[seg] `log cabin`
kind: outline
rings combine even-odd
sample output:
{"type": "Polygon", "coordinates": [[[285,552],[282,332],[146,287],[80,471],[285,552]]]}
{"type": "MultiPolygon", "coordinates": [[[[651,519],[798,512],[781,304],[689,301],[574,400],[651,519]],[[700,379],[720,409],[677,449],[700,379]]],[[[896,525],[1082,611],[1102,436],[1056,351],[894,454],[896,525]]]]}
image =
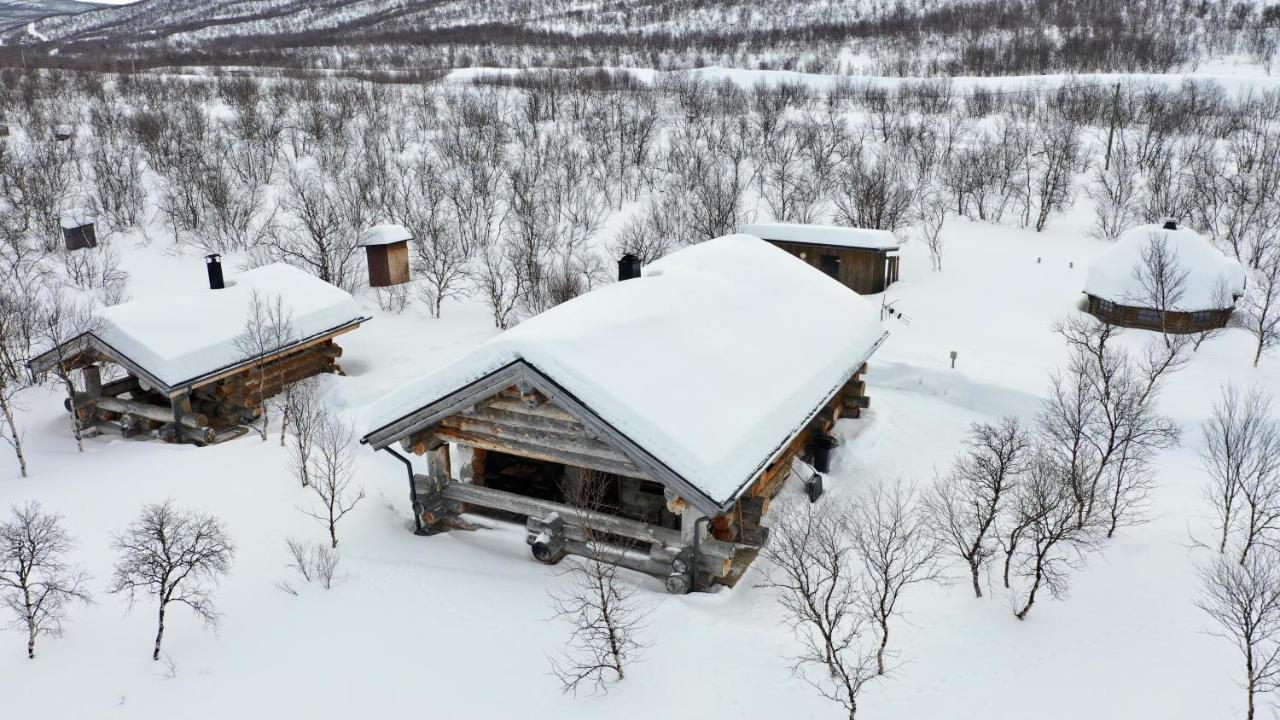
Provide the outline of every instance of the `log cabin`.
{"type": "Polygon", "coordinates": [[[732,235],[684,248],[643,268],[637,277],[631,259],[620,262],[620,281],[567,301],[498,335],[452,363],[388,394],[373,405],[363,443],[396,456],[406,466],[416,527],[420,535],[471,527],[474,515],[522,523],[534,558],[552,564],[569,554],[596,557],[661,579],[673,594],[736,583],[766,539],[768,506],[789,478],[797,477],[812,501],[818,498],[837,420],[856,417],[869,405],[863,380],[867,360],[887,336],[871,303],[801,261],[751,235],[732,235]],[[426,458],[423,473],[396,446],[426,458]]]}
{"type": "Polygon", "coordinates": [[[899,243],[890,231],[832,226],[787,223],[757,223],[745,226],[743,232],[763,239],[797,257],[860,294],[878,294],[899,279],[899,243]]]}
{"type": "Polygon", "coordinates": [[[77,388],[66,404],[79,428],[128,436],[151,435],[173,442],[214,443],[245,433],[244,424],[261,417],[263,402],[294,382],[323,373],[342,373],[337,361],[343,351],[333,340],[367,321],[350,294],[293,266],[273,264],[240,273],[224,285],[219,257],[212,254],[207,261],[208,288],[136,300],[102,309],[83,332],[29,360],[28,366],[36,373],[55,372],[71,379],[77,388]],[[247,342],[248,321],[257,298],[258,307],[278,301],[288,320],[266,335],[267,342],[247,342]]]}
{"type": "Polygon", "coordinates": [[[1197,233],[1169,220],[1161,224],[1145,224],[1127,230],[1088,268],[1084,291],[1087,298],[1085,310],[1108,324],[1175,334],[1188,334],[1226,327],[1237,301],[1245,292],[1246,276],[1239,262],[1225,255],[1197,233]]]}

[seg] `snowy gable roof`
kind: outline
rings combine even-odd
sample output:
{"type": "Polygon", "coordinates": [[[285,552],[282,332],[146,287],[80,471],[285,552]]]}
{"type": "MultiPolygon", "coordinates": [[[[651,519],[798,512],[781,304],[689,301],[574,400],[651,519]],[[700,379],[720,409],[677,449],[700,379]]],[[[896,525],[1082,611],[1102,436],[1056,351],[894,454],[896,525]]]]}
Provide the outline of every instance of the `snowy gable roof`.
{"type": "Polygon", "coordinates": [[[401,225],[389,224],[382,224],[370,228],[361,234],[359,244],[363,246],[375,246],[386,245],[412,240],[412,235],[408,229],[401,225]]]}
{"type": "MultiPolygon", "coordinates": [[[[872,353],[886,335],[875,308],[854,292],[776,247],[748,235],[732,235],[682,249],[644,268],[642,277],[605,286],[553,308],[497,336],[455,362],[383,397],[370,408],[367,439],[422,409],[516,362],[525,362],[556,383],[612,427],[718,505],[732,501],[786,442],[793,438],[872,353]]],[[[374,446],[384,446],[398,438],[377,437],[374,446]]]]}
{"type": "Polygon", "coordinates": [[[766,240],[823,245],[856,249],[881,250],[896,250],[900,245],[891,232],[883,230],[841,227],[836,226],[789,223],[754,223],[744,227],[743,232],[766,240]]]}
{"type": "Polygon", "coordinates": [[[225,288],[217,290],[202,288],[157,298],[139,299],[106,308],[100,312],[101,326],[93,334],[111,350],[171,388],[186,385],[212,373],[252,359],[249,354],[237,347],[236,339],[244,333],[255,290],[263,303],[274,303],[278,296],[289,315],[294,345],[366,319],[349,293],[287,264],[272,264],[244,272],[230,278],[225,288]]]}
{"type": "Polygon", "coordinates": [[[1231,308],[1236,297],[1245,293],[1246,276],[1239,262],[1225,255],[1197,233],[1184,227],[1167,229],[1157,224],[1145,224],[1124,231],[1114,244],[1099,256],[1088,268],[1084,292],[1105,300],[1132,307],[1150,307],[1154,304],[1143,280],[1151,274],[1144,270],[1144,257],[1149,256],[1153,242],[1165,241],[1178,270],[1186,273],[1183,286],[1165,309],[1178,312],[1188,312],[1231,308]]]}

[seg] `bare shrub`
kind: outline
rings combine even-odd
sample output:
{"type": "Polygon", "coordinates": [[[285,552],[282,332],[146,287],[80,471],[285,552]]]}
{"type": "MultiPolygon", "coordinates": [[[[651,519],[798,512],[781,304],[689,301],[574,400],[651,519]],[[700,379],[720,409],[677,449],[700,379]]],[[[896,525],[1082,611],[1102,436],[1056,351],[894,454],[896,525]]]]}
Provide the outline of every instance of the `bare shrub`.
{"type": "Polygon", "coordinates": [[[37,638],[42,635],[56,637],[62,634],[70,605],[76,602],[89,603],[91,598],[85,586],[88,576],[68,563],[66,557],[74,543],[63,528],[60,516],[45,513],[39,504],[32,502],[20,508],[13,507],[10,520],[0,525],[0,600],[13,617],[12,626],[24,629],[27,637],[26,651],[29,659],[34,659],[37,638]]]}
{"type": "Polygon", "coordinates": [[[131,607],[138,593],[156,598],[158,606],[158,622],[152,659],[160,660],[167,608],[174,603],[185,605],[209,627],[216,627],[219,617],[211,598],[219,579],[229,573],[235,549],[221,522],[215,517],[175,507],[170,500],[159,504],[146,505],[137,519],[129,528],[115,536],[113,546],[119,554],[109,591],[128,594],[131,607]]]}
{"type": "Polygon", "coordinates": [[[876,676],[876,653],[867,638],[869,622],[858,576],[852,569],[858,565],[857,550],[848,509],[832,502],[790,506],[776,508],[769,542],[762,551],[770,565],[760,586],[776,590],[787,622],[802,650],[793,659],[793,672],[814,687],[822,696],[842,706],[851,720],[856,717],[859,697],[865,685],[876,676]]]}

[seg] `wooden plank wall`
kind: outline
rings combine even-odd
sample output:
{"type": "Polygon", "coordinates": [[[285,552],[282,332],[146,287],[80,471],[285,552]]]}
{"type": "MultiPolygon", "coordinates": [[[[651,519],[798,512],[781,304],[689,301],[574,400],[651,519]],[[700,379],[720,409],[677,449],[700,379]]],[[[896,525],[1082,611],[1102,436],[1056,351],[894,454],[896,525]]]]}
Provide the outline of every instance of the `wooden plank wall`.
{"type": "Polygon", "coordinates": [[[1233,311],[1229,309],[1210,311],[1206,313],[1176,312],[1165,312],[1161,321],[1159,311],[1142,311],[1135,307],[1113,304],[1104,308],[1103,301],[1094,296],[1089,296],[1088,305],[1088,312],[1106,323],[1123,327],[1160,331],[1176,334],[1187,334],[1225,327],[1233,311]]]}
{"type": "Polygon", "coordinates": [[[868,250],[845,248],[770,240],[769,242],[786,251],[821,271],[821,257],[825,255],[839,257],[840,265],[839,281],[859,294],[877,294],[885,289],[889,264],[886,252],[879,250],[868,250]]]}

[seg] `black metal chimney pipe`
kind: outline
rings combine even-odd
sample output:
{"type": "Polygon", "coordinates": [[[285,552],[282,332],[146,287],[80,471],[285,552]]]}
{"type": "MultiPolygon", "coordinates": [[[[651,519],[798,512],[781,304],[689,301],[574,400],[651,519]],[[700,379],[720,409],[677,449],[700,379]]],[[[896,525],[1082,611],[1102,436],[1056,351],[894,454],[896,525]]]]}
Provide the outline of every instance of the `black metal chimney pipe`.
{"type": "Polygon", "coordinates": [[[640,259],[633,254],[627,253],[618,261],[618,280],[622,281],[641,277],[641,269],[642,265],[640,259]]]}
{"type": "Polygon", "coordinates": [[[209,287],[214,290],[225,288],[219,253],[215,253],[206,256],[206,264],[208,277],[209,287]]]}

